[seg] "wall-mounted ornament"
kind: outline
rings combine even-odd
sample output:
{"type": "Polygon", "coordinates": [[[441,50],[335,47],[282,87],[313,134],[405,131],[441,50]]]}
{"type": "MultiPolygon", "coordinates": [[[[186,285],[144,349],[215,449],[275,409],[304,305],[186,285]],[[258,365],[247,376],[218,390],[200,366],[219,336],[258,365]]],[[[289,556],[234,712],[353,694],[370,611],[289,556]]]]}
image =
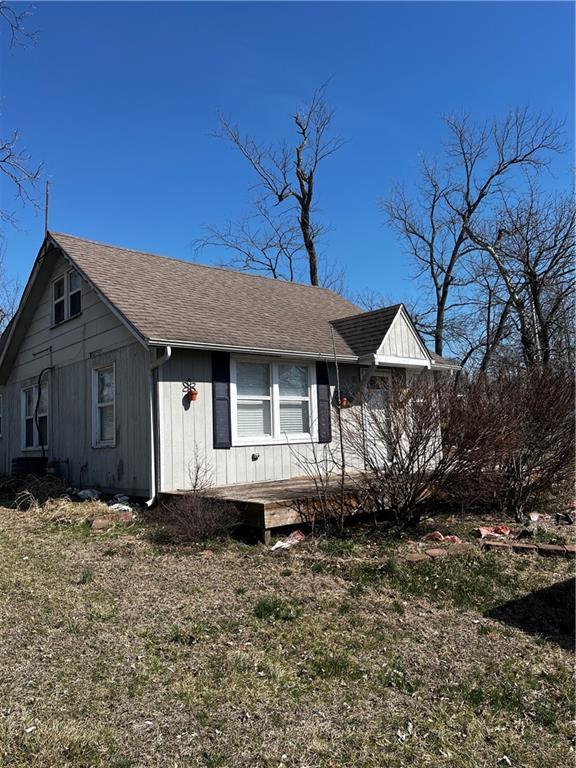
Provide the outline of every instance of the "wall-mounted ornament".
{"type": "Polygon", "coordinates": [[[196,383],[191,381],[191,379],[187,379],[187,380],[183,382],[183,391],[185,396],[191,401],[197,400],[198,396],[198,391],[196,388],[196,383]]]}

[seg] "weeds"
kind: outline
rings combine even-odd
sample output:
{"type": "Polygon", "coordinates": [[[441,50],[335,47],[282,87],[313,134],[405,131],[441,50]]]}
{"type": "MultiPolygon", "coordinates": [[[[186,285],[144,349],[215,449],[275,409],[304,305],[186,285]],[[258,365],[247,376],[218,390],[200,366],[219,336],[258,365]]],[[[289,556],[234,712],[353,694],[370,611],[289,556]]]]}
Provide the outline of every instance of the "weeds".
{"type": "Polygon", "coordinates": [[[259,619],[269,621],[292,621],[298,618],[301,612],[301,608],[293,603],[285,601],[277,597],[272,596],[261,598],[254,607],[254,615],[259,619]]]}

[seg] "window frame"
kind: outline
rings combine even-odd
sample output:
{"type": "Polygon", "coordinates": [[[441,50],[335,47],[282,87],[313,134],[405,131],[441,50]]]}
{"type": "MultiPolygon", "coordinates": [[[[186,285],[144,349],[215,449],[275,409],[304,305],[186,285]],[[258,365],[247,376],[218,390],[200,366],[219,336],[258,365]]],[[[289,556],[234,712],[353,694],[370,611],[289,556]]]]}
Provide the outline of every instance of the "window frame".
{"type": "Polygon", "coordinates": [[[49,447],[50,419],[50,385],[47,377],[42,385],[42,390],[46,392],[46,412],[38,411],[37,417],[46,417],[46,441],[42,447],[40,444],[40,436],[34,413],[30,416],[26,416],[26,393],[32,390],[34,407],[38,396],[38,383],[22,386],[21,390],[21,448],[23,452],[40,451],[44,448],[45,452],[49,447]],[[26,423],[28,419],[32,419],[32,427],[33,445],[26,446],[26,423]]]}
{"type": "Polygon", "coordinates": [[[67,271],[66,280],[66,294],[68,307],[67,308],[67,319],[72,319],[77,317],[82,314],[82,279],[79,273],[76,270],[72,269],[67,271]],[[80,294],[80,308],[78,312],[74,314],[71,314],[71,300],[73,295],[80,294]],[[77,275],[79,282],[79,287],[72,291],[71,288],[71,275],[77,275]]]}
{"type": "Polygon", "coordinates": [[[91,373],[91,400],[92,422],[92,448],[96,449],[116,447],[116,429],[117,425],[116,420],[116,366],[114,362],[93,366],[91,373]],[[112,369],[113,383],[113,391],[114,397],[112,403],[100,403],[98,399],[98,380],[100,371],[112,369]],[[114,437],[110,440],[99,440],[99,415],[102,407],[113,407],[113,431],[114,437]]]}
{"type": "Polygon", "coordinates": [[[64,273],[55,278],[52,282],[52,325],[56,326],[61,324],[67,320],[67,280],[66,273],[64,273]],[[63,318],[60,320],[56,320],[56,304],[63,304],[63,318]],[[63,283],[63,293],[61,297],[56,298],[56,285],[61,282],[63,283]]]}
{"type": "Polygon", "coordinates": [[[69,320],[79,317],[82,313],[82,276],[74,269],[69,269],[60,274],[52,280],[52,327],[60,326],[69,320]],[[80,308],[78,312],[72,315],[71,312],[71,297],[76,294],[80,294],[80,308]],[[56,305],[62,303],[64,308],[63,317],[60,321],[56,319],[56,305]],[[80,282],[80,286],[71,292],[71,275],[76,275],[80,282]],[[62,297],[56,298],[56,285],[63,281],[64,289],[62,297]]]}
{"type": "Polygon", "coordinates": [[[232,433],[232,446],[255,446],[318,442],[317,418],[317,388],[315,363],[309,360],[282,358],[273,358],[254,356],[231,356],[230,361],[230,409],[232,433]],[[270,373],[270,404],[271,436],[239,436],[237,414],[238,400],[267,400],[268,396],[238,396],[237,391],[237,363],[257,363],[269,365],[270,373]],[[308,401],[308,416],[310,432],[302,433],[281,433],[280,428],[280,405],[281,401],[292,402],[308,401]],[[279,389],[279,368],[282,365],[304,366],[308,372],[308,396],[292,396],[286,395],[280,396],[279,389]]]}

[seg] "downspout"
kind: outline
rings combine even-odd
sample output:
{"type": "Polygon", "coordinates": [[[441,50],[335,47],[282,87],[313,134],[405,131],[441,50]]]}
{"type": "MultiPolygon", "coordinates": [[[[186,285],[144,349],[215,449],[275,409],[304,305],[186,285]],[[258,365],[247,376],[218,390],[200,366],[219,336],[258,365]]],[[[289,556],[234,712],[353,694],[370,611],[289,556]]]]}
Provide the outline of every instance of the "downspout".
{"type": "Polygon", "coordinates": [[[170,360],[172,353],[172,346],[166,346],[163,354],[150,362],[149,397],[150,419],[150,458],[151,462],[150,469],[150,497],[145,503],[146,508],[151,508],[156,501],[157,497],[158,452],[158,441],[157,404],[156,371],[163,365],[170,360]]]}

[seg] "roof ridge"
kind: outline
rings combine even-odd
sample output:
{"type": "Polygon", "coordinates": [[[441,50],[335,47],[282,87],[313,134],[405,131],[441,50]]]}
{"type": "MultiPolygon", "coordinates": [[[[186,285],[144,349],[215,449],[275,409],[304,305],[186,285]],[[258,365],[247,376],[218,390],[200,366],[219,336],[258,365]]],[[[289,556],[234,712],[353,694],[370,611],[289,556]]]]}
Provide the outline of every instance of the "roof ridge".
{"type": "Polygon", "coordinates": [[[373,310],[343,317],[337,318],[329,322],[334,323],[344,321],[350,319],[356,319],[361,316],[363,317],[372,315],[380,313],[394,309],[397,310],[404,306],[403,303],[399,303],[390,305],[373,310]]]}
{"type": "Polygon", "coordinates": [[[223,271],[229,273],[245,275],[246,277],[259,279],[271,282],[279,282],[284,284],[324,291],[346,301],[355,306],[353,302],[349,300],[332,290],[324,286],[316,286],[305,283],[293,281],[276,279],[262,275],[254,274],[241,270],[233,269],[222,266],[209,265],[176,257],[135,249],[94,240],[63,232],[57,232],[50,230],[46,234],[57,240],[59,236],[66,237],[82,242],[93,244],[102,247],[125,251],[132,253],[185,264],[206,269],[223,271]]]}

